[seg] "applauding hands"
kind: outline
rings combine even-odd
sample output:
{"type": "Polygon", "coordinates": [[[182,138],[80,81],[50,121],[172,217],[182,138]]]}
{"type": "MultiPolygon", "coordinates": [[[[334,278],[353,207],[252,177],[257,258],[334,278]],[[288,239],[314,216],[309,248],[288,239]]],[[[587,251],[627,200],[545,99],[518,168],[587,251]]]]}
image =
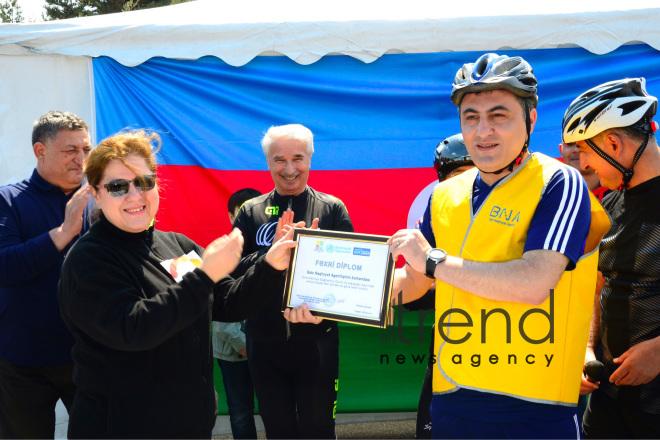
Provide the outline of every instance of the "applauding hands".
{"type": "MultiPolygon", "coordinates": [[[[317,324],[323,321],[321,319],[312,315],[307,305],[304,302],[302,305],[287,309],[284,312],[284,318],[293,323],[312,323],[317,324]]],[[[289,208],[283,215],[278,222],[278,229],[276,235],[276,239],[280,236],[288,237],[292,238],[293,230],[295,228],[301,228],[305,226],[305,222],[299,222],[294,225],[292,224],[294,214],[289,208]]],[[[318,229],[319,218],[315,218],[312,222],[311,229],[318,229]]],[[[295,243],[291,247],[295,247],[295,243]]],[[[287,266],[288,264],[288,256],[287,258],[287,266]]]]}
{"type": "Polygon", "coordinates": [[[212,281],[217,282],[233,271],[237,266],[241,258],[244,240],[240,230],[234,228],[229,235],[224,235],[218,238],[208,245],[202,257],[202,262],[200,269],[206,273],[212,281]]]}

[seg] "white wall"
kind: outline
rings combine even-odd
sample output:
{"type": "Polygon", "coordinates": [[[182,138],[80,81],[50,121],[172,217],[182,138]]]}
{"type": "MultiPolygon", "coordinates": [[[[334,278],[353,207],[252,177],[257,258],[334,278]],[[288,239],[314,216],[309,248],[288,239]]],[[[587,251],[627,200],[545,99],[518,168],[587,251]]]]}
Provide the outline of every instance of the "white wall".
{"type": "Polygon", "coordinates": [[[31,144],[32,123],[41,115],[51,110],[65,110],[76,114],[85,120],[89,126],[93,144],[95,144],[95,121],[92,66],[91,58],[78,56],[36,55],[0,55],[0,186],[29,177],[36,163],[31,144]]]}

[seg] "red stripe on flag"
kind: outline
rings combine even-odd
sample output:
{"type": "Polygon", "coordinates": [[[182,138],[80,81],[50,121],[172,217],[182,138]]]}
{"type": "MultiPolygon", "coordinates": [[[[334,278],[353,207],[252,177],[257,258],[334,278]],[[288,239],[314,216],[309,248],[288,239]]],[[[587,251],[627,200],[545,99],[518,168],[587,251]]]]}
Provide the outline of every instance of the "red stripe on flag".
{"type": "MultiPolygon", "coordinates": [[[[230,231],[230,225],[227,213],[227,201],[232,193],[242,188],[250,187],[265,193],[271,191],[274,187],[269,171],[223,171],[192,166],[163,165],[158,168],[161,200],[157,217],[159,230],[181,232],[204,247],[217,237],[230,231]]],[[[427,168],[375,170],[347,170],[337,171],[311,170],[308,184],[316,190],[334,195],[344,202],[352,219],[356,232],[385,235],[391,235],[399,229],[406,228],[409,210],[413,201],[424,188],[436,180],[436,174],[432,167],[427,168]]]]}

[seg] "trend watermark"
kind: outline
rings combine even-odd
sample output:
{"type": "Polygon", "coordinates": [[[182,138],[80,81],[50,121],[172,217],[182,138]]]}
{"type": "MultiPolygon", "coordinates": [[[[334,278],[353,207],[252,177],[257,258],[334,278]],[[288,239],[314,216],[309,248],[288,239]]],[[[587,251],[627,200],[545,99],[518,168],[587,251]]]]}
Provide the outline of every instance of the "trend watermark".
{"type": "MultiPolygon", "coordinates": [[[[459,308],[452,308],[444,311],[437,317],[435,335],[448,344],[456,345],[466,343],[472,336],[480,337],[480,343],[485,349],[489,339],[489,329],[491,338],[502,330],[502,322],[504,322],[504,331],[506,344],[511,344],[513,329],[511,315],[504,308],[481,309],[478,317],[473,317],[466,310],[459,308]],[[450,328],[463,328],[467,331],[456,337],[450,335],[450,328]],[[498,320],[491,320],[496,316],[502,317],[498,320]],[[475,325],[477,318],[479,323],[475,325]],[[473,333],[478,332],[478,336],[473,333]]],[[[393,315],[387,328],[383,330],[380,336],[380,342],[386,344],[419,344],[432,340],[432,335],[425,323],[427,316],[435,314],[435,310],[424,310],[410,311],[398,306],[397,314],[393,315]],[[417,312],[417,325],[416,338],[411,338],[408,330],[408,337],[404,337],[404,314],[417,312]]],[[[517,329],[520,336],[526,343],[534,345],[545,343],[554,344],[554,290],[550,290],[548,310],[537,307],[531,308],[522,314],[517,324],[517,329]],[[531,337],[524,324],[534,314],[548,322],[548,331],[545,335],[531,337]]],[[[465,363],[478,368],[484,361],[494,365],[502,363],[513,365],[519,362],[531,365],[539,364],[549,367],[554,357],[554,353],[545,353],[541,359],[530,353],[491,353],[485,355],[486,359],[482,361],[482,353],[466,353],[465,363]]],[[[420,364],[427,362],[436,363],[435,354],[411,354],[407,357],[403,352],[392,356],[397,365],[409,362],[420,364]]],[[[455,364],[463,364],[463,354],[454,354],[450,360],[455,364]]],[[[379,364],[390,364],[390,354],[380,354],[379,364]]],[[[396,304],[402,304],[402,292],[398,292],[396,304]]]]}

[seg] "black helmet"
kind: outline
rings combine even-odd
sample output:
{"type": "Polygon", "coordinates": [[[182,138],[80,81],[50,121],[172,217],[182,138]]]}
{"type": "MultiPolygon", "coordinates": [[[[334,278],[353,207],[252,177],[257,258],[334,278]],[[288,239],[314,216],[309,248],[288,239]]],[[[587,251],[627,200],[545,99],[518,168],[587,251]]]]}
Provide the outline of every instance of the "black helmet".
{"type": "Polygon", "coordinates": [[[608,82],[593,88],[582,94],[571,103],[565,113],[562,125],[562,137],[564,142],[569,143],[584,141],[600,156],[623,174],[620,190],[625,191],[634,174],[633,168],[645,149],[652,134],[657,126],[651,119],[656,114],[658,99],[646,93],[645,78],[634,78],[608,82]],[[606,153],[593,142],[592,138],[609,129],[621,127],[632,127],[646,135],[646,139],[640,146],[635,154],[631,168],[627,169],[606,153]]]}
{"type": "Polygon", "coordinates": [[[473,166],[474,164],[466,148],[462,134],[459,133],[445,139],[439,143],[434,153],[434,167],[437,172],[439,182],[443,181],[452,171],[459,167],[469,165],[473,166]]]}
{"type": "Polygon", "coordinates": [[[466,63],[456,74],[452,88],[451,99],[456,106],[460,105],[464,94],[492,90],[503,89],[523,98],[533,98],[533,106],[536,107],[538,102],[537,91],[537,81],[533,73],[532,67],[522,57],[511,57],[490,53],[482,55],[475,63],[466,63]]]}

